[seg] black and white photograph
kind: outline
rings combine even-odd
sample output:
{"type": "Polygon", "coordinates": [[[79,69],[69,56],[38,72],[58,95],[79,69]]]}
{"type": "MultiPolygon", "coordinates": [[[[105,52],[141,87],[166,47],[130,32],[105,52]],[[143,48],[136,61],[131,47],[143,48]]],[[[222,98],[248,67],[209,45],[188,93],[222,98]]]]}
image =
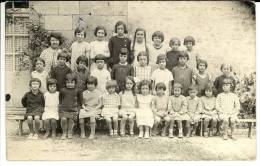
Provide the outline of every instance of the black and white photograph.
{"type": "Polygon", "coordinates": [[[256,13],[254,1],[245,0],[243,1],[14,1],[4,2],[4,17],[1,26],[4,30],[1,57],[2,65],[1,70],[4,86],[1,90],[3,107],[1,113],[5,131],[1,138],[5,140],[6,161],[206,161],[253,161],[257,160],[256,111],[256,13]]]}

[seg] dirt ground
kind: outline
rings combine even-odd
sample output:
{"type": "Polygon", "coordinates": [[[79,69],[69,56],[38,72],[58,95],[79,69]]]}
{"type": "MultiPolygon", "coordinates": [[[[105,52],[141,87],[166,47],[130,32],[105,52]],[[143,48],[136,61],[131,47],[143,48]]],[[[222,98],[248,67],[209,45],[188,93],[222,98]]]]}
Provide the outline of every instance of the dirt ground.
{"type": "Polygon", "coordinates": [[[130,137],[120,138],[111,138],[106,135],[106,133],[97,132],[97,140],[80,139],[76,134],[72,140],[62,140],[58,139],[54,140],[50,138],[46,140],[38,139],[40,140],[30,140],[26,139],[27,135],[20,136],[16,135],[17,132],[14,123],[7,123],[6,128],[13,128],[7,132],[7,160],[255,160],[256,156],[256,143],[255,132],[253,139],[247,138],[246,129],[239,129],[237,133],[238,140],[235,141],[231,140],[224,141],[221,137],[215,137],[207,138],[196,136],[196,137],[180,139],[176,138],[170,139],[166,137],[153,137],[147,140],[143,139],[139,139],[136,135],[134,138],[130,137]]]}

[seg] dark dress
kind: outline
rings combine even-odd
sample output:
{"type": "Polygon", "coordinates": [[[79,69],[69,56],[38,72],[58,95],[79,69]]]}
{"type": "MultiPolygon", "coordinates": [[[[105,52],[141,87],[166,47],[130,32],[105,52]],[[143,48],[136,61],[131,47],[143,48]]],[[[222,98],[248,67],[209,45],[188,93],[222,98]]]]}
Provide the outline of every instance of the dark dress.
{"type": "Polygon", "coordinates": [[[77,120],[78,112],[82,105],[82,101],[83,97],[82,95],[82,91],[76,88],[68,89],[70,88],[63,88],[60,90],[59,97],[59,103],[60,101],[59,108],[59,114],[60,118],[64,118],[62,117],[69,118],[75,120],[77,120]]]}
{"type": "Polygon", "coordinates": [[[122,38],[118,38],[117,36],[114,36],[110,38],[108,45],[110,53],[110,58],[108,60],[108,67],[110,67],[112,69],[114,65],[119,63],[119,55],[121,48],[127,48],[128,52],[128,63],[131,64],[134,58],[131,52],[131,41],[130,39],[126,37],[122,38]]]}
{"type": "Polygon", "coordinates": [[[117,81],[117,82],[119,89],[117,92],[119,92],[124,89],[125,80],[126,76],[134,76],[134,69],[132,65],[126,64],[128,65],[116,64],[113,68],[111,74],[111,78],[117,81]]]}
{"type": "Polygon", "coordinates": [[[192,69],[187,66],[184,68],[178,67],[180,66],[177,66],[173,68],[172,72],[174,80],[174,83],[180,83],[183,87],[182,91],[182,95],[187,96],[188,96],[188,89],[189,87],[192,83],[192,79],[193,73],[192,69]]]}
{"type": "Polygon", "coordinates": [[[178,58],[180,51],[176,51],[170,50],[172,51],[168,51],[166,54],[166,56],[168,60],[166,62],[166,68],[170,71],[172,71],[174,67],[176,67],[178,64],[178,58]]]}
{"type": "Polygon", "coordinates": [[[57,81],[57,89],[59,92],[61,88],[65,87],[66,77],[67,74],[72,72],[71,69],[67,66],[66,65],[62,66],[62,67],[58,65],[58,66],[55,67],[51,69],[50,76],[52,78],[56,79],[57,81]]]}
{"type": "Polygon", "coordinates": [[[30,92],[25,93],[21,101],[23,106],[26,107],[26,111],[25,118],[27,118],[29,116],[39,116],[41,118],[42,115],[44,110],[45,102],[43,93],[39,91],[37,94],[33,94],[31,90],[30,92]]]}

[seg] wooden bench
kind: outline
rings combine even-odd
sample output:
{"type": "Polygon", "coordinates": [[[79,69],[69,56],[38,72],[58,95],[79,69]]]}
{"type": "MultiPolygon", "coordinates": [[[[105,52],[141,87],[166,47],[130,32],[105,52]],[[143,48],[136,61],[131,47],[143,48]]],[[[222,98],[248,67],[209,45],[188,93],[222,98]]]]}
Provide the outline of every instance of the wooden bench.
{"type": "MultiPolygon", "coordinates": [[[[256,123],[256,119],[238,119],[238,123],[248,123],[249,124],[248,127],[248,137],[250,137],[251,139],[252,133],[252,124],[255,123],[256,123]]],[[[200,136],[202,136],[203,130],[203,121],[199,121],[201,122],[200,131],[200,136]]]]}
{"type": "Polygon", "coordinates": [[[6,119],[10,120],[14,120],[18,121],[19,125],[19,136],[21,136],[23,131],[23,124],[24,118],[26,111],[26,109],[24,108],[6,108],[6,119]]]}
{"type": "Polygon", "coordinates": [[[256,119],[238,119],[238,122],[241,123],[248,123],[248,137],[251,138],[252,134],[252,124],[255,123],[256,123],[256,119]]]}

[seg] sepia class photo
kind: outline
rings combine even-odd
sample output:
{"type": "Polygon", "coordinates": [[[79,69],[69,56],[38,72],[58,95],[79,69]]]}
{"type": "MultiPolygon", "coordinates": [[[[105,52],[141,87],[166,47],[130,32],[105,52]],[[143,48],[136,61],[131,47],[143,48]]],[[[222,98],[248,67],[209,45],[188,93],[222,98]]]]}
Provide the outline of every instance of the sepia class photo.
{"type": "Polygon", "coordinates": [[[22,1],[5,2],[4,28],[4,55],[0,55],[4,62],[4,66],[0,73],[4,75],[5,88],[2,92],[5,96],[4,107],[5,133],[6,147],[6,161],[75,160],[102,161],[106,160],[121,161],[129,160],[138,161],[191,161],[256,160],[256,25],[255,2],[246,0],[244,1],[22,1]]]}

